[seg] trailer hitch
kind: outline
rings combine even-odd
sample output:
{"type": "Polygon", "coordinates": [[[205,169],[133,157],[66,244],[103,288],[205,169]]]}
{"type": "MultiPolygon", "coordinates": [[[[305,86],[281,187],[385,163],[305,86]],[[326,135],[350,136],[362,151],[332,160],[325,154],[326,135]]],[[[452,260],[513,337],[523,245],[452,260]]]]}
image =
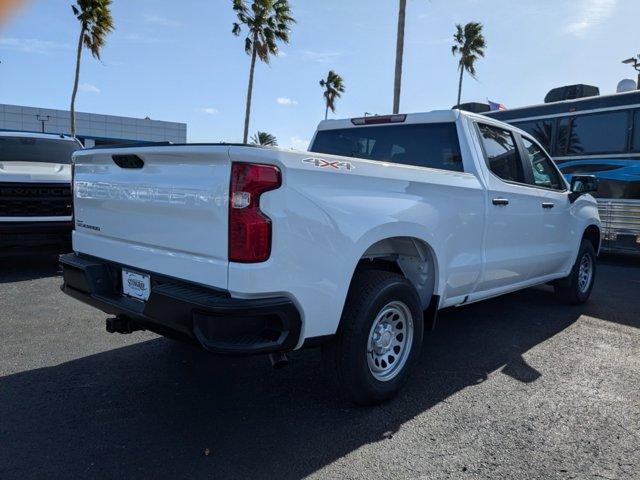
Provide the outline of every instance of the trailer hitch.
{"type": "Polygon", "coordinates": [[[116,316],[118,317],[106,318],[106,331],[110,333],[114,333],[129,334],[138,331],[145,330],[138,325],[129,318],[125,316],[116,316]]]}

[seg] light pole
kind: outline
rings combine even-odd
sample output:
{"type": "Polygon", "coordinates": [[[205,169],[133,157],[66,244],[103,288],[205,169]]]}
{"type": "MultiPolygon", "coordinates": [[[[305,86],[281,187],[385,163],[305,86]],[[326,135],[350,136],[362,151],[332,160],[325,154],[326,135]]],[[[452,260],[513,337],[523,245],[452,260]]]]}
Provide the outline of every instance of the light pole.
{"type": "Polygon", "coordinates": [[[48,115],[45,116],[41,115],[37,115],[37,119],[40,123],[41,122],[42,127],[41,128],[42,133],[45,133],[45,122],[49,121],[50,120],[50,116],[48,115]]]}
{"type": "Polygon", "coordinates": [[[637,89],[639,89],[640,91],[640,55],[637,55],[639,56],[629,58],[621,63],[625,64],[630,65],[638,72],[637,89]]]}

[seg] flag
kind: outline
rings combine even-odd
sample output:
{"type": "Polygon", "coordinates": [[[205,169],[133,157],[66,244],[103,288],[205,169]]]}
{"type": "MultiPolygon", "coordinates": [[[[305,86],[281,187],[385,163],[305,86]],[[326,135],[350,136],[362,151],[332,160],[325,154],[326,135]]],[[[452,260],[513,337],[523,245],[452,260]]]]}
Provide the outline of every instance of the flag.
{"type": "Polygon", "coordinates": [[[502,104],[493,102],[489,100],[488,99],[489,108],[490,106],[490,111],[502,111],[506,110],[506,107],[502,104]]]}

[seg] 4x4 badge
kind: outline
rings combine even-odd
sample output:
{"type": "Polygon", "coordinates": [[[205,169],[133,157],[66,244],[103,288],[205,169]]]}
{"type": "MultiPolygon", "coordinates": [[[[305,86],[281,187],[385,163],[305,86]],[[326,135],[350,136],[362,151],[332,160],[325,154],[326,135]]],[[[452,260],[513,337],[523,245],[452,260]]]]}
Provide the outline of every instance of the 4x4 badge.
{"type": "Polygon", "coordinates": [[[341,169],[345,169],[350,171],[356,169],[352,163],[343,161],[331,161],[320,158],[310,157],[302,160],[303,163],[310,163],[319,168],[331,168],[340,170],[341,169]]]}

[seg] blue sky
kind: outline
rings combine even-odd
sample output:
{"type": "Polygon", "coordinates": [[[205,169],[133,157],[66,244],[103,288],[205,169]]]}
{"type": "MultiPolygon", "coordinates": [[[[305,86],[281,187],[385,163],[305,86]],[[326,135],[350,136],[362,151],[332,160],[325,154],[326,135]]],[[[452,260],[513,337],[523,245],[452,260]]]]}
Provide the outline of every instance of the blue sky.
{"type": "MultiPolygon", "coordinates": [[[[635,0],[408,0],[408,11],[401,111],[411,112],[447,108],[455,103],[457,90],[456,59],[451,56],[450,46],[455,24],[473,20],[483,22],[488,45],[486,58],[477,63],[478,81],[465,77],[462,100],[497,101],[511,107],[541,102],[548,89],[564,84],[587,83],[599,86],[604,94],[614,92],[617,80],[633,76],[633,70],[620,61],[640,52],[640,4],[635,0]]],[[[189,141],[237,141],[241,139],[249,61],[241,40],[230,33],[234,18],[230,0],[113,0],[116,30],[108,39],[101,63],[84,54],[77,109],[81,111],[187,122],[189,141]]],[[[324,111],[319,80],[332,68],[345,78],[347,91],[338,104],[337,117],[361,116],[365,112],[388,113],[391,109],[398,0],[291,0],[296,21],[289,45],[282,45],[282,54],[268,65],[257,65],[251,132],[261,129],[275,134],[283,147],[305,147],[324,111]]],[[[67,0],[31,0],[0,28],[0,103],[68,109],[74,69],[74,48],[79,30],[67,0]]]]}

